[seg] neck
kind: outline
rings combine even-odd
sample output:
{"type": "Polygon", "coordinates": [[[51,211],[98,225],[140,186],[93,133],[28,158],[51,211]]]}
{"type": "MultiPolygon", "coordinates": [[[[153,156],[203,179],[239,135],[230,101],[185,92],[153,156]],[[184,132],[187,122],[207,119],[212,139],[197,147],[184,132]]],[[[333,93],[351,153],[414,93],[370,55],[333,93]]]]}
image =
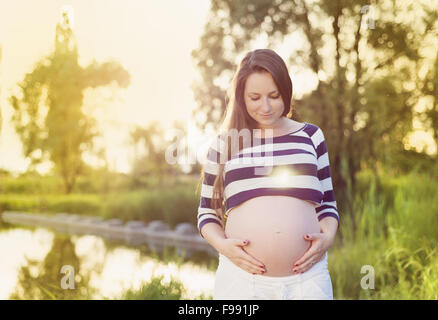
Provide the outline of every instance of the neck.
{"type": "Polygon", "coordinates": [[[261,124],[258,125],[258,128],[262,131],[260,132],[264,132],[264,130],[269,129],[275,130],[281,128],[283,126],[284,118],[285,117],[281,117],[273,124],[269,126],[268,124],[268,126],[261,124]]]}
{"type": "Polygon", "coordinates": [[[262,125],[259,124],[258,128],[260,131],[260,137],[264,138],[267,133],[268,136],[274,136],[277,134],[277,130],[282,128],[283,127],[284,117],[279,118],[274,124],[270,126],[266,126],[262,125]],[[268,131],[266,134],[266,131],[267,129],[268,131]]]}

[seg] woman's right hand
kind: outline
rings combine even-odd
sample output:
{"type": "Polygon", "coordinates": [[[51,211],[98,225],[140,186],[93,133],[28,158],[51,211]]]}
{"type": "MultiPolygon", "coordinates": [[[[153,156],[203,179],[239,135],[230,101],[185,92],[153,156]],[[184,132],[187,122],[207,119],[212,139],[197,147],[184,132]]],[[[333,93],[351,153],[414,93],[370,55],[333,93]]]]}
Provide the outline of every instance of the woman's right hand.
{"type": "Polygon", "coordinates": [[[249,241],[245,240],[238,239],[232,238],[225,238],[220,244],[218,251],[242,269],[250,273],[255,274],[262,274],[266,272],[264,264],[253,257],[246,252],[243,247],[249,244],[249,241]]]}

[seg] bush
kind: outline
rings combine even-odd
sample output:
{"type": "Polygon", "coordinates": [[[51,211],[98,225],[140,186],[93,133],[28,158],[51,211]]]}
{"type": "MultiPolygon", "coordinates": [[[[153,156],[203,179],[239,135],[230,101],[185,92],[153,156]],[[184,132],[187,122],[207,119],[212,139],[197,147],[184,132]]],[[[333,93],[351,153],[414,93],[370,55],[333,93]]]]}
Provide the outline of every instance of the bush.
{"type": "Polygon", "coordinates": [[[163,220],[172,227],[182,222],[187,222],[196,223],[196,212],[198,203],[194,192],[189,188],[182,186],[176,186],[172,188],[158,188],[151,190],[143,190],[130,192],[126,192],[121,194],[110,194],[104,197],[104,204],[102,209],[105,218],[114,217],[127,220],[141,220],[145,222],[149,222],[153,220],[163,220]]]}
{"type": "Polygon", "coordinates": [[[0,211],[17,211],[32,212],[55,213],[62,212],[80,214],[97,215],[101,214],[101,200],[99,195],[81,195],[77,194],[67,195],[33,195],[11,194],[6,194],[4,195],[0,195],[0,211]]]}
{"type": "Polygon", "coordinates": [[[165,276],[155,276],[151,278],[150,282],[142,285],[139,290],[135,290],[129,289],[123,293],[120,299],[123,300],[180,300],[185,291],[183,284],[179,281],[172,278],[169,282],[163,281],[165,276]]]}

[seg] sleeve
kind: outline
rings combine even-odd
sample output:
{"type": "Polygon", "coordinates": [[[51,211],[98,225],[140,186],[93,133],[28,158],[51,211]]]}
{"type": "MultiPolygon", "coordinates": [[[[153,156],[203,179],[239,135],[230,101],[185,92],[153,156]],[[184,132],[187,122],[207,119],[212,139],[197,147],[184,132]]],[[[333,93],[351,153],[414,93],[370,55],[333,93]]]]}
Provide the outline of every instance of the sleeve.
{"type": "Polygon", "coordinates": [[[203,226],[209,223],[215,223],[219,225],[223,228],[223,222],[212,207],[211,202],[213,194],[213,185],[218,173],[220,161],[223,159],[221,151],[223,146],[224,141],[217,136],[210,145],[208,151],[204,164],[204,175],[201,188],[200,201],[197,216],[197,225],[199,233],[203,238],[201,231],[203,226]]]}
{"type": "Polygon", "coordinates": [[[332,183],[329,156],[327,147],[324,135],[321,129],[319,127],[313,136],[316,150],[317,158],[317,175],[322,187],[323,197],[322,201],[316,208],[316,212],[318,220],[319,221],[327,217],[333,217],[337,219],[339,226],[339,216],[332,183]]]}

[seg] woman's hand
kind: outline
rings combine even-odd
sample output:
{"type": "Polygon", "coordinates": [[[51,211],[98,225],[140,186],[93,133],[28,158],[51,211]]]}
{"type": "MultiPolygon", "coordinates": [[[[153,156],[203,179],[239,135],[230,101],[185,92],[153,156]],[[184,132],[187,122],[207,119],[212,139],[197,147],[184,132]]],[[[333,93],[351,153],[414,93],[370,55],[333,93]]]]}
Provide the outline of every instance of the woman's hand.
{"type": "Polygon", "coordinates": [[[334,236],[329,233],[316,233],[308,234],[304,235],[304,239],[311,242],[311,246],[305,253],[301,258],[296,261],[293,267],[293,272],[297,273],[303,273],[310,269],[313,265],[320,261],[324,256],[326,252],[333,244],[334,240],[334,236]]]}
{"type": "Polygon", "coordinates": [[[239,239],[227,238],[221,241],[218,248],[219,252],[225,256],[230,260],[236,265],[242,269],[253,274],[262,274],[266,271],[264,264],[253,257],[246,252],[243,247],[249,244],[249,241],[239,239]]]}

